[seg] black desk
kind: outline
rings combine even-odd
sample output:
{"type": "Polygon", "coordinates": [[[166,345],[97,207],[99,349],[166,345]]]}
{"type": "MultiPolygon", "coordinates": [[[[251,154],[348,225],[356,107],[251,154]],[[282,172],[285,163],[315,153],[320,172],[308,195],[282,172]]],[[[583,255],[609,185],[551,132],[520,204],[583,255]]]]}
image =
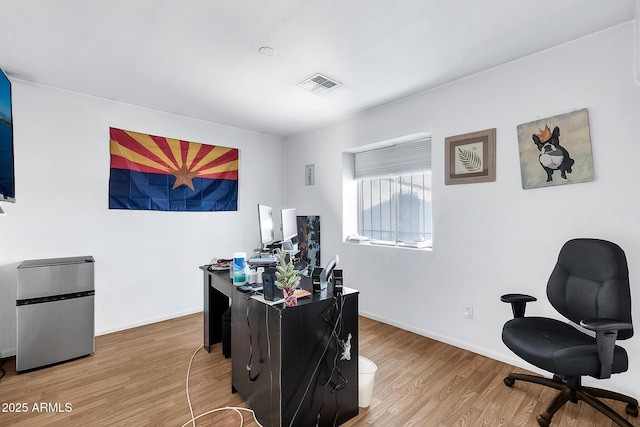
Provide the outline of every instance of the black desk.
{"type": "MultiPolygon", "coordinates": [[[[231,296],[231,321],[232,389],[240,394],[254,412],[259,421],[264,427],[316,425],[316,418],[320,413],[320,426],[333,425],[337,416],[337,426],[358,415],[358,291],[346,288],[342,298],[336,299],[325,291],[298,300],[298,306],[285,308],[282,303],[272,305],[236,290],[230,282],[228,272],[209,272],[205,267],[201,267],[205,272],[205,348],[216,342],[212,332],[221,330],[221,316],[227,308],[231,296]],[[350,360],[341,360],[343,348],[337,341],[350,343],[350,360]]],[[[312,281],[305,277],[300,287],[310,289],[312,281]]]]}

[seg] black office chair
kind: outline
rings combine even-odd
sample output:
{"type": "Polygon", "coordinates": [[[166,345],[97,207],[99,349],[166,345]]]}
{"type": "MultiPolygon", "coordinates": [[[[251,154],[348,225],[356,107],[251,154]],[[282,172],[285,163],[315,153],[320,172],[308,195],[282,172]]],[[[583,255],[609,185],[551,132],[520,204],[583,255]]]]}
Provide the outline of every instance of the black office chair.
{"type": "Polygon", "coordinates": [[[530,382],[554,388],[561,391],[541,415],[537,416],[538,425],[545,427],[549,425],[554,414],[568,401],[576,403],[579,399],[595,408],[621,426],[633,427],[630,423],[598,398],[613,399],[627,403],[625,410],[629,415],[638,416],[638,400],[622,394],[580,385],[582,376],[590,376],[600,379],[608,378],[613,374],[625,372],[628,368],[628,356],[623,348],[615,344],[616,340],[629,339],[633,334],[630,291],[627,262],[623,251],[617,244],[597,239],[575,239],[567,242],[562,248],[547,285],[547,297],[554,308],[567,319],[595,333],[595,338],[570,324],[550,318],[536,317],[524,317],[526,303],[537,299],[528,295],[510,294],[502,296],[501,301],[511,303],[514,317],[503,326],[502,338],[507,347],[524,360],[554,375],[552,379],[531,375],[513,373],[504,379],[504,383],[511,388],[517,380],[530,382]]]}

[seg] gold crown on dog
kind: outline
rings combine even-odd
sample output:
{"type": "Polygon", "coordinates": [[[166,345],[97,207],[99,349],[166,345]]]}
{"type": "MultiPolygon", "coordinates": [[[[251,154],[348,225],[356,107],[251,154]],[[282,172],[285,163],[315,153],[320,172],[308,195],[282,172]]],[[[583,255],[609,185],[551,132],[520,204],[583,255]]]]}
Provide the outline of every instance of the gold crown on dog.
{"type": "Polygon", "coordinates": [[[551,131],[548,125],[548,123],[545,128],[546,129],[539,129],[539,133],[537,135],[541,143],[542,142],[547,142],[551,137],[552,136],[551,131]]]}

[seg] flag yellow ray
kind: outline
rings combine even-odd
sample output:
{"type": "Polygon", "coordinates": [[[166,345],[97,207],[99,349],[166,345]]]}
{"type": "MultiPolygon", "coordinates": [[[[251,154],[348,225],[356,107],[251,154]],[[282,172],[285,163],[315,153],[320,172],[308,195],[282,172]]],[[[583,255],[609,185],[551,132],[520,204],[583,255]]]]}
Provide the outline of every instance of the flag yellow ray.
{"type": "MultiPolygon", "coordinates": [[[[160,148],[156,142],[152,139],[150,135],[134,132],[126,131],[128,134],[146,149],[166,163],[165,170],[179,170],[180,168],[179,162],[174,159],[170,159],[160,148]]],[[[180,160],[180,157],[176,158],[180,160]]]]}
{"type": "Polygon", "coordinates": [[[210,168],[198,171],[198,175],[207,175],[211,174],[224,172],[233,171],[238,169],[238,162],[239,161],[235,160],[230,162],[210,168]]]}
{"type": "Polygon", "coordinates": [[[170,169],[167,165],[158,163],[152,160],[147,157],[120,145],[117,141],[110,140],[110,150],[111,154],[127,159],[129,161],[164,171],[169,171],[170,169]]]}
{"type": "MultiPolygon", "coordinates": [[[[221,147],[217,146],[200,160],[197,165],[192,166],[191,170],[198,170],[201,168],[205,167],[210,163],[228,152],[232,149],[225,147],[221,147]]],[[[237,166],[237,161],[236,164],[237,166]]]]}

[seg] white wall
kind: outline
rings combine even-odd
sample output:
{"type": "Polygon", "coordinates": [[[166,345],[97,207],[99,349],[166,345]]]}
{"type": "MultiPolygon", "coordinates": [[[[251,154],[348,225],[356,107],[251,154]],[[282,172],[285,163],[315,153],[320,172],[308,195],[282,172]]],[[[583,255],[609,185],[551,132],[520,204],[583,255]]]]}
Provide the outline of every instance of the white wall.
{"type": "Polygon", "coordinates": [[[17,204],[2,204],[6,214],[0,217],[0,358],[15,354],[15,326],[16,268],[22,260],[83,255],[93,255],[95,259],[96,313],[96,334],[100,334],[199,311],[203,308],[202,272],[197,268],[215,257],[230,257],[235,250],[251,251],[259,241],[256,203],[261,202],[280,209],[284,197],[281,191],[272,190],[283,182],[283,142],[280,138],[40,86],[14,80],[13,85],[16,191],[17,204]],[[108,210],[109,148],[109,126],[202,143],[240,148],[239,207],[237,212],[169,212],[108,210]]]}
{"type": "MultiPolygon", "coordinates": [[[[287,163],[299,166],[287,173],[287,204],[307,214],[321,215],[322,262],[339,253],[347,287],[360,288],[360,307],[362,314],[510,363],[525,366],[500,342],[502,325],[511,315],[510,307],[498,301],[501,294],[515,291],[536,295],[540,301],[529,306],[528,314],[557,316],[547,302],[544,289],[562,243],[573,237],[596,237],[615,241],[625,250],[630,264],[635,320],[640,321],[640,232],[637,224],[640,201],[637,188],[640,177],[640,87],[635,79],[635,23],[628,23],[361,114],[326,127],[286,139],[287,163]],[[434,251],[420,251],[343,243],[345,235],[355,231],[351,218],[343,228],[342,212],[352,210],[356,200],[348,193],[354,184],[342,175],[342,150],[421,131],[433,132],[433,193],[434,251]],[[519,124],[587,107],[589,114],[595,173],[594,182],[527,190],[522,190],[516,129],[519,124]],[[497,127],[497,178],[495,182],[444,186],[444,137],[497,127]],[[316,186],[304,186],[303,165],[315,163],[316,186]],[[474,320],[463,319],[463,308],[467,304],[474,305],[474,320]]],[[[625,343],[632,364],[628,373],[607,381],[610,387],[636,394],[640,373],[640,339],[638,335],[625,343]]]]}

